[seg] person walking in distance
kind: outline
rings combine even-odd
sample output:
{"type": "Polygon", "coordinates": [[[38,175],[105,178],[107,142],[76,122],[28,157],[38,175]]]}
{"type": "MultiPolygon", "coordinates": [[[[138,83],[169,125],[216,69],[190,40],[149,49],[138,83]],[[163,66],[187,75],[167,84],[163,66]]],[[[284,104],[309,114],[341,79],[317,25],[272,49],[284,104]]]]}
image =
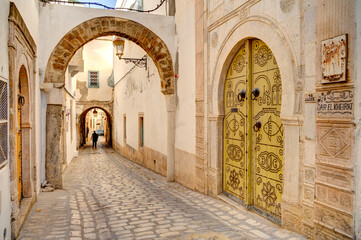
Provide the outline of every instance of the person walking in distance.
{"type": "Polygon", "coordinates": [[[92,147],[95,148],[96,148],[96,146],[98,138],[98,134],[94,131],[92,135],[92,140],[93,144],[92,147]]]}

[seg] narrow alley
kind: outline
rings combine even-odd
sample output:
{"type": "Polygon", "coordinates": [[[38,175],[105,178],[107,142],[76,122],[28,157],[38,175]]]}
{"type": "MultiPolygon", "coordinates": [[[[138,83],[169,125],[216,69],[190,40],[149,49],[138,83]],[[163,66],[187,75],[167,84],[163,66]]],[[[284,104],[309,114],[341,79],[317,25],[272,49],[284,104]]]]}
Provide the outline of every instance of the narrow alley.
{"type": "Polygon", "coordinates": [[[89,146],[81,149],[78,157],[69,165],[64,174],[64,189],[51,192],[42,192],[32,210],[18,238],[23,240],[34,239],[69,239],[73,240],[88,239],[228,239],[304,239],[298,235],[281,228],[253,213],[237,209],[223,202],[185,188],[177,183],[170,183],[163,177],[123,158],[100,141],[99,147],[95,150],[89,146]]]}

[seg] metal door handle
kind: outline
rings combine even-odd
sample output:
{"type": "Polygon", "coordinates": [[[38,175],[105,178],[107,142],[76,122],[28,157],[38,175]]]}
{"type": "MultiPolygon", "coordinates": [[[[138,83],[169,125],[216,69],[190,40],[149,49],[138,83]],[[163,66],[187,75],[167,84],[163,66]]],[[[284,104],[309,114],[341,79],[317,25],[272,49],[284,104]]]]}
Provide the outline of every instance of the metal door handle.
{"type": "Polygon", "coordinates": [[[256,132],[258,132],[260,129],[262,125],[260,121],[257,121],[253,127],[253,130],[256,132]]]}
{"type": "Polygon", "coordinates": [[[252,92],[251,95],[251,99],[254,100],[259,96],[260,92],[259,88],[255,88],[252,92]]]}
{"type": "Polygon", "coordinates": [[[238,95],[238,101],[241,102],[243,101],[246,96],[246,92],[243,88],[238,95]]]}

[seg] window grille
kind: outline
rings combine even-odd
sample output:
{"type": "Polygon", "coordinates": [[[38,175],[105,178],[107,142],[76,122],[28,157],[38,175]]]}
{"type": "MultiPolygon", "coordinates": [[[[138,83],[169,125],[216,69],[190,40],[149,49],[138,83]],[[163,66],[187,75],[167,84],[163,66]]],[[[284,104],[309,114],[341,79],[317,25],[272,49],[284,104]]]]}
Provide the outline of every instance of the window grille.
{"type": "Polygon", "coordinates": [[[91,88],[99,88],[99,71],[89,71],[88,74],[89,77],[87,78],[89,79],[88,82],[88,87],[91,88]]]}
{"type": "Polygon", "coordinates": [[[0,166],[6,159],[7,161],[8,143],[8,129],[7,122],[0,124],[0,166]]]}
{"type": "Polygon", "coordinates": [[[7,83],[3,81],[0,80],[0,120],[7,120],[8,116],[8,102],[7,83]]]}
{"type": "Polygon", "coordinates": [[[8,159],[7,152],[8,154],[8,86],[7,82],[3,81],[0,80],[0,165],[8,159]]]}

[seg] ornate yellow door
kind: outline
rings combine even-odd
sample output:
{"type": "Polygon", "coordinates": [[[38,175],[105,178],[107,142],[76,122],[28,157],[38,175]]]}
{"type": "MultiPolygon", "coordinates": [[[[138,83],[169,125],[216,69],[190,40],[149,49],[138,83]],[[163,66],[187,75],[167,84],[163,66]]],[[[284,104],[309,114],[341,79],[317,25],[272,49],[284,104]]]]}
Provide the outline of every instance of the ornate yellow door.
{"type": "Polygon", "coordinates": [[[280,120],[281,100],[281,78],[277,63],[270,49],[261,40],[247,40],[233,60],[228,70],[225,86],[224,100],[225,108],[224,130],[223,189],[226,194],[246,205],[275,222],[280,224],[281,211],[282,179],[283,153],[283,128],[280,120]]]}
{"type": "Polygon", "coordinates": [[[19,83],[18,87],[17,110],[17,131],[16,135],[17,143],[17,169],[18,189],[18,201],[20,202],[22,198],[22,149],[21,143],[22,145],[21,123],[21,101],[19,101],[19,96],[21,96],[21,89],[20,80],[19,83]]]}

